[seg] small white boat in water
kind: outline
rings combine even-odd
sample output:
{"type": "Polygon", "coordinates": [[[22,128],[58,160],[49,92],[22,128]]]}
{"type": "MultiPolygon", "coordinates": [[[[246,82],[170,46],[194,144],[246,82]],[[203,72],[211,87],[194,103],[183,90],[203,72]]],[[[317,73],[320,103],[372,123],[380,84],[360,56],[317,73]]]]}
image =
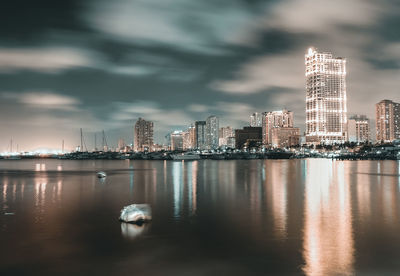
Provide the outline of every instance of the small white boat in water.
{"type": "Polygon", "coordinates": [[[152,218],[151,209],[150,205],[146,204],[134,204],[126,206],[121,210],[119,220],[126,222],[134,223],[150,221],[152,218]]]}
{"type": "Polygon", "coordinates": [[[200,155],[196,153],[190,152],[185,152],[187,153],[173,154],[171,156],[173,160],[197,160],[201,159],[200,155]]]}
{"type": "Polygon", "coordinates": [[[99,172],[97,172],[97,177],[100,178],[105,178],[107,176],[105,172],[101,171],[99,172]]]}

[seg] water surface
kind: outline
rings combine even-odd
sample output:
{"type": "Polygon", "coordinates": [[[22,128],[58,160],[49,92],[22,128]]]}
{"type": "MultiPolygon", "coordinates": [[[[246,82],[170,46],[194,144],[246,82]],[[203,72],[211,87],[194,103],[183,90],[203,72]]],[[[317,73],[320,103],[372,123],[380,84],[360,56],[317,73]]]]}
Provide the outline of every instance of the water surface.
{"type": "Polygon", "coordinates": [[[398,161],[336,161],[321,159],[302,160],[229,160],[171,161],[128,161],[12,160],[0,162],[0,275],[250,275],[400,275],[400,269],[400,170],[398,161]],[[153,209],[153,222],[141,226],[119,223],[118,217],[121,207],[133,203],[150,203],[153,209]],[[98,179],[95,173],[100,170],[106,171],[108,175],[105,180],[98,179]]]}

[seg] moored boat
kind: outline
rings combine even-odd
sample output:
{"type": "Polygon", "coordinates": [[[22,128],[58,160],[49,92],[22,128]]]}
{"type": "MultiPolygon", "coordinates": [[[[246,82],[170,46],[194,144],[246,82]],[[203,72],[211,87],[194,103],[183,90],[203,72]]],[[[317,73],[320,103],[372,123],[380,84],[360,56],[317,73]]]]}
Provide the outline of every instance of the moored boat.
{"type": "Polygon", "coordinates": [[[120,215],[119,220],[122,221],[130,223],[137,223],[144,222],[152,220],[152,214],[150,205],[146,204],[133,204],[131,205],[125,206],[121,211],[120,215]]]}
{"type": "Polygon", "coordinates": [[[107,176],[105,172],[101,171],[99,172],[97,172],[97,177],[100,178],[105,178],[107,176]]]}
{"type": "Polygon", "coordinates": [[[200,155],[196,153],[190,152],[185,152],[187,153],[172,154],[171,157],[174,160],[197,160],[201,159],[200,155]]]}

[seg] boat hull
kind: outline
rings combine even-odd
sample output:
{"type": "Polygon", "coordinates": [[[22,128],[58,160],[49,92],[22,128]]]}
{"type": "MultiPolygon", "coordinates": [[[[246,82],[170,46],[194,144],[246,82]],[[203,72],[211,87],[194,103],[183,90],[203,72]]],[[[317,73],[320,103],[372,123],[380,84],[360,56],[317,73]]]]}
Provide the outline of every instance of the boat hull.
{"type": "Polygon", "coordinates": [[[175,160],[197,160],[201,159],[200,155],[196,154],[191,155],[179,154],[178,154],[171,155],[172,159],[175,160]]]}

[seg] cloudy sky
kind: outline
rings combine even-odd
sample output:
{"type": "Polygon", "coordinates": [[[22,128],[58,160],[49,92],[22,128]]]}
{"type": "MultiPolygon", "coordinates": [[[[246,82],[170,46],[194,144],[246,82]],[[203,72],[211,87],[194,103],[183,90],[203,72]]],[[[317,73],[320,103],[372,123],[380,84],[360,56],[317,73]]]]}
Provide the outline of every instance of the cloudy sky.
{"type": "Polygon", "coordinates": [[[70,150],[79,144],[79,127],[84,129],[88,146],[93,146],[93,134],[104,129],[110,144],[115,145],[119,137],[132,141],[132,125],[139,116],[155,121],[155,142],[163,142],[164,134],[175,129],[183,129],[196,120],[201,120],[212,114],[220,116],[220,125],[242,126],[247,124],[250,113],[287,108],[295,112],[295,124],[303,128],[305,119],[304,54],[309,46],[314,46],[323,51],[331,51],[336,56],[346,57],[348,61],[348,109],[350,114],[361,113],[374,118],[374,104],[384,98],[400,101],[400,0],[201,0],[60,0],[14,0],[2,5],[0,31],[0,151],[7,150],[11,137],[22,150],[41,148],[60,148],[62,139],[70,150]]]}

